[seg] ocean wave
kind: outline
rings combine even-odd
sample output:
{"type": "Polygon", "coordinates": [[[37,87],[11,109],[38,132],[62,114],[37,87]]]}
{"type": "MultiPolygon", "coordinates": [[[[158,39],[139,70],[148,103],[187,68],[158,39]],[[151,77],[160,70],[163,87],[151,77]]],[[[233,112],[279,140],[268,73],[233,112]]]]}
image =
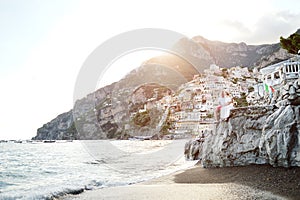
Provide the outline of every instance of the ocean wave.
{"type": "Polygon", "coordinates": [[[48,188],[42,191],[37,191],[28,190],[18,191],[18,194],[14,191],[7,192],[3,195],[0,191],[0,200],[17,200],[15,199],[22,200],[34,200],[39,199],[39,200],[43,199],[48,200],[53,200],[66,195],[77,195],[87,190],[91,190],[98,189],[104,187],[108,187],[103,185],[103,182],[97,181],[91,181],[89,184],[75,187],[57,188],[48,188]]]}
{"type": "Polygon", "coordinates": [[[79,143],[55,143],[51,146],[43,144],[35,145],[24,145],[12,144],[2,145],[2,150],[4,155],[0,159],[1,170],[0,175],[1,180],[0,185],[0,200],[18,199],[23,200],[48,199],[54,199],[65,195],[78,194],[87,190],[92,190],[101,188],[128,185],[137,183],[159,177],[187,167],[193,163],[186,163],[183,157],[183,142],[175,142],[169,143],[162,141],[157,143],[118,141],[114,143],[120,147],[127,148],[130,153],[121,151],[116,151],[106,148],[111,146],[104,146],[108,142],[98,141],[92,141],[93,152],[100,152],[97,156],[92,156],[85,150],[88,144],[83,145],[79,143]],[[142,148],[151,150],[152,148],[160,150],[145,154],[138,154],[142,148]],[[12,157],[20,159],[11,163],[7,161],[12,157]],[[28,151],[32,152],[25,157],[18,156],[28,151]],[[105,148],[99,149],[98,147],[102,144],[105,148]],[[150,149],[147,145],[153,145],[150,149]],[[134,152],[131,148],[135,150],[140,149],[134,152]],[[111,153],[116,152],[116,154],[111,153]]]}
{"type": "MultiPolygon", "coordinates": [[[[6,182],[0,181],[0,189],[7,186],[12,186],[16,184],[6,182]]],[[[1,194],[1,190],[0,192],[1,194]]]]}

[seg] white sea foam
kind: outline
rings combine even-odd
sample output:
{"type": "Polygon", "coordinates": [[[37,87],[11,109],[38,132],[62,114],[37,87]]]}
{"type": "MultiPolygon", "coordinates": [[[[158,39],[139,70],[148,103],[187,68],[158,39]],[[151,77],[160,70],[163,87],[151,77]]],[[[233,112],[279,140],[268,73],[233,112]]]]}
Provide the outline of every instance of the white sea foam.
{"type": "Polygon", "coordinates": [[[183,150],[185,141],[161,141],[87,141],[68,143],[54,143],[24,144],[6,143],[0,144],[1,151],[0,164],[0,199],[43,199],[68,193],[78,193],[86,189],[91,189],[136,183],[158,177],[178,170],[183,169],[195,164],[195,162],[187,162],[183,157],[183,150]]]}

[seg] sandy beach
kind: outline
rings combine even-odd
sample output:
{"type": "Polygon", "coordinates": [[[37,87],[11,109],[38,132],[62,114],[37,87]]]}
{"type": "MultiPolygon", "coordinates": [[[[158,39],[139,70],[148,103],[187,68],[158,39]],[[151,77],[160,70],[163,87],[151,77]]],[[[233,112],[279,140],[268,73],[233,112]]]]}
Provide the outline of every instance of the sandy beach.
{"type": "Polygon", "coordinates": [[[216,168],[203,168],[198,166],[182,171],[145,182],[133,185],[105,188],[92,191],[86,191],[78,195],[69,195],[62,198],[64,200],[75,199],[79,200],[102,199],[142,200],[151,199],[163,199],[167,200],[182,199],[299,199],[300,193],[300,168],[276,168],[266,165],[259,166],[257,165],[250,165],[252,166],[240,167],[216,168]]]}

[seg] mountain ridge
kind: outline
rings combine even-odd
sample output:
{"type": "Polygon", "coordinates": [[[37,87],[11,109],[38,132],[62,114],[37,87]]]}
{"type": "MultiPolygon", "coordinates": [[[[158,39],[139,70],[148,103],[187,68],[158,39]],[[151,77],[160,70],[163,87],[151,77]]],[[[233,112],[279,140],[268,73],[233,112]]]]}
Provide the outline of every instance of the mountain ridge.
{"type": "Polygon", "coordinates": [[[217,41],[212,41],[205,38],[201,36],[195,36],[187,42],[187,41],[182,42],[182,44],[176,44],[180,46],[188,51],[188,47],[185,46],[187,43],[194,48],[192,53],[190,50],[189,54],[197,57],[194,52],[202,53],[202,60],[206,54],[206,61],[210,62],[211,64],[215,64],[223,68],[229,68],[239,66],[251,68],[256,67],[260,68],[264,67],[272,62],[276,61],[276,59],[281,60],[287,59],[293,56],[287,52],[287,51],[281,48],[279,43],[269,44],[253,45],[249,45],[243,42],[237,43],[228,43],[217,41]],[[197,45],[200,48],[195,49],[197,45]],[[275,59],[274,54],[276,57],[275,59]]]}

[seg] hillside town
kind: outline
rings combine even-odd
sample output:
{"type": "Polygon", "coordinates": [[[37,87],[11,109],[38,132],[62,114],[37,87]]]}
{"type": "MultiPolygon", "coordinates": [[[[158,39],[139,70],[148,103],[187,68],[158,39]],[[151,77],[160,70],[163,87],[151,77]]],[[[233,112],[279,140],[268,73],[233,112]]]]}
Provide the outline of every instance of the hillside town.
{"type": "MultiPolygon", "coordinates": [[[[214,115],[215,108],[218,106],[218,99],[222,91],[228,91],[231,95],[233,99],[240,99],[245,98],[248,93],[253,90],[253,86],[257,83],[255,79],[255,74],[247,68],[237,67],[229,69],[221,68],[216,65],[211,65],[209,69],[204,70],[204,74],[195,75],[192,81],[188,82],[180,87],[176,93],[165,97],[159,101],[157,107],[161,109],[165,109],[170,108],[168,121],[170,125],[169,130],[170,133],[179,134],[194,134],[203,133],[211,129],[215,120],[214,115]]],[[[237,105],[236,100],[233,104],[237,105]]]]}
{"type": "Polygon", "coordinates": [[[167,94],[161,99],[155,102],[156,105],[146,106],[150,104],[145,104],[143,108],[138,111],[141,113],[146,112],[149,107],[155,107],[163,111],[168,114],[165,125],[167,129],[167,133],[174,134],[188,134],[201,135],[211,130],[216,122],[215,115],[215,110],[219,103],[219,98],[222,91],[227,91],[232,99],[233,108],[242,107],[272,104],[276,103],[276,99],[280,90],[280,85],[290,80],[298,79],[300,66],[299,57],[295,57],[266,67],[259,70],[256,68],[250,70],[246,67],[221,68],[217,65],[213,64],[201,74],[195,75],[192,81],[186,83],[180,86],[176,92],[167,94]]]}

